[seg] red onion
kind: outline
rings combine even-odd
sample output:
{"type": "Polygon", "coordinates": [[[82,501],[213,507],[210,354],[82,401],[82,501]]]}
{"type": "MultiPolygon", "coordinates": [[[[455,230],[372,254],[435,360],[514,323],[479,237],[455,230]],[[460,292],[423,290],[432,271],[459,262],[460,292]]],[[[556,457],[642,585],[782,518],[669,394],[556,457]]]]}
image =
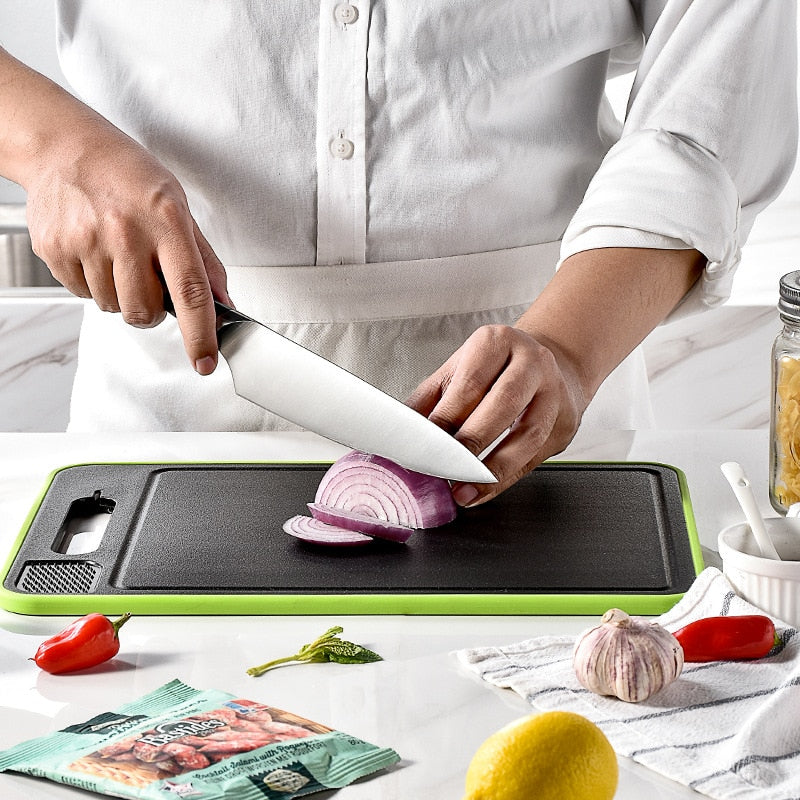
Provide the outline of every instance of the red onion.
{"type": "Polygon", "coordinates": [[[354,512],[345,511],[313,503],[308,506],[314,518],[325,523],[361,533],[370,536],[403,543],[407,541],[413,533],[415,529],[354,512]]]}
{"type": "Polygon", "coordinates": [[[313,517],[295,516],[282,526],[287,533],[315,544],[344,545],[364,544],[372,540],[372,536],[404,544],[416,529],[436,527],[452,521],[456,517],[457,508],[446,480],[408,470],[383,457],[352,451],[333,464],[322,478],[316,493],[315,502],[308,505],[313,517]]]}
{"type": "Polygon", "coordinates": [[[457,509],[447,480],[426,475],[406,469],[385,458],[356,451],[352,451],[335,462],[321,480],[315,496],[315,504],[409,528],[421,529],[437,527],[455,519],[457,509]]]}
{"type": "Polygon", "coordinates": [[[297,515],[284,522],[283,529],[286,533],[308,542],[321,545],[354,546],[367,544],[373,541],[372,537],[347,529],[325,523],[312,517],[297,515]]]}

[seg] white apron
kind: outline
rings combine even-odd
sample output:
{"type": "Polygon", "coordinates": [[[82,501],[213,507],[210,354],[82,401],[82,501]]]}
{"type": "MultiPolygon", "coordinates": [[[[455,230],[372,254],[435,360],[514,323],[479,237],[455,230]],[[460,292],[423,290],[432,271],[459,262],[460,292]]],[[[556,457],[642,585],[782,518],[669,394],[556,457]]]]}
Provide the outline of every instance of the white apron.
{"type": "MultiPolygon", "coordinates": [[[[228,267],[230,295],[240,310],[404,401],[421,380],[438,368],[479,326],[490,323],[513,324],[553,275],[559,252],[559,241],[504,250],[446,258],[352,265],[275,267],[228,267]]],[[[73,393],[69,431],[245,431],[297,429],[293,425],[236,396],[224,358],[213,375],[201,378],[188,363],[174,318],[169,318],[155,329],[143,330],[128,327],[119,315],[103,313],[90,303],[86,308],[80,341],[79,362],[73,393]]],[[[644,359],[638,349],[606,380],[586,414],[583,426],[617,429],[636,429],[653,426],[644,359]]],[[[265,380],[269,380],[269,354],[265,352],[265,380]]]]}

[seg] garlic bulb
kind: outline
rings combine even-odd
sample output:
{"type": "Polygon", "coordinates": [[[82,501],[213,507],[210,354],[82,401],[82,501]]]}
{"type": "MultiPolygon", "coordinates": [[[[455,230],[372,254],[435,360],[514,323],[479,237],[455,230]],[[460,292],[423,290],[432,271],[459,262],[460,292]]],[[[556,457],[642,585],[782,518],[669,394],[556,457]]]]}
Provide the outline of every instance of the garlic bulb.
{"type": "Polygon", "coordinates": [[[680,675],[684,661],[682,647],[672,634],[658,624],[640,617],[632,617],[620,609],[613,608],[604,614],[600,625],[584,631],[578,638],[573,655],[573,666],[579,682],[586,688],[598,694],[615,696],[627,702],[642,701],[672,682],[680,675]]]}

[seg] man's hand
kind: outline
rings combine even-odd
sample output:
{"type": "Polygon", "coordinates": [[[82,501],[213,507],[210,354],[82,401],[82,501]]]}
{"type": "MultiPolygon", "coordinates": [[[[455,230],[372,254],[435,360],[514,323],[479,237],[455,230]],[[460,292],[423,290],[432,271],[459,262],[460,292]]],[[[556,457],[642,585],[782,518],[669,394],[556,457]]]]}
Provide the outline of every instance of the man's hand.
{"type": "Polygon", "coordinates": [[[137,327],[153,327],[164,318],[163,285],[168,288],[190,362],[201,375],[214,371],[218,356],[213,296],[229,303],[224,268],[192,218],[183,189],[175,177],[151,153],[68,93],[0,50],[0,129],[0,165],[4,174],[21,184],[27,191],[27,219],[34,251],[47,265],[56,279],[77,296],[91,298],[105,311],[121,313],[126,322],[137,327]]]}
{"type": "Polygon", "coordinates": [[[81,139],[59,157],[49,157],[28,185],[28,223],[34,251],[47,264],[55,278],[77,296],[91,298],[105,311],[121,313],[127,323],[142,328],[156,326],[164,317],[162,278],[170,293],[189,359],[200,374],[212,373],[217,363],[216,319],[212,294],[227,301],[225,270],[191,216],[183,190],[176,179],[158,161],[136,143],[109,127],[98,136],[81,139]]]}
{"type": "Polygon", "coordinates": [[[455,484],[454,497],[461,506],[480,504],[497,495],[547,458],[563,450],[575,434],[588,401],[571,365],[563,358],[523,330],[501,325],[489,325],[480,328],[432,375],[421,383],[408,402],[414,408],[451,433],[475,454],[480,454],[505,433],[504,437],[483,461],[499,481],[494,485],[455,484]]]}

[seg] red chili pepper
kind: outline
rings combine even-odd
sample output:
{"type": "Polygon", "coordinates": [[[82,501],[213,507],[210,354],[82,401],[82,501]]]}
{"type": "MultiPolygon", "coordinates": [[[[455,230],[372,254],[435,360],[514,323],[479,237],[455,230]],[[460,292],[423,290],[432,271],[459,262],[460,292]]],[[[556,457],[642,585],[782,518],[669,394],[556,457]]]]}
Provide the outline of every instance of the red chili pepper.
{"type": "Polygon", "coordinates": [[[740,615],[703,618],[688,624],[674,634],[684,650],[684,662],[704,662],[725,660],[756,659],[765,656],[779,642],[772,619],[762,615],[740,615]]]}
{"type": "Polygon", "coordinates": [[[107,661],[117,654],[120,648],[118,633],[120,627],[131,617],[130,613],[123,614],[120,618],[113,622],[99,613],[92,613],[75,620],[61,632],[42,643],[39,647],[33,660],[42,669],[52,674],[59,674],[88,668],[107,661]]]}

